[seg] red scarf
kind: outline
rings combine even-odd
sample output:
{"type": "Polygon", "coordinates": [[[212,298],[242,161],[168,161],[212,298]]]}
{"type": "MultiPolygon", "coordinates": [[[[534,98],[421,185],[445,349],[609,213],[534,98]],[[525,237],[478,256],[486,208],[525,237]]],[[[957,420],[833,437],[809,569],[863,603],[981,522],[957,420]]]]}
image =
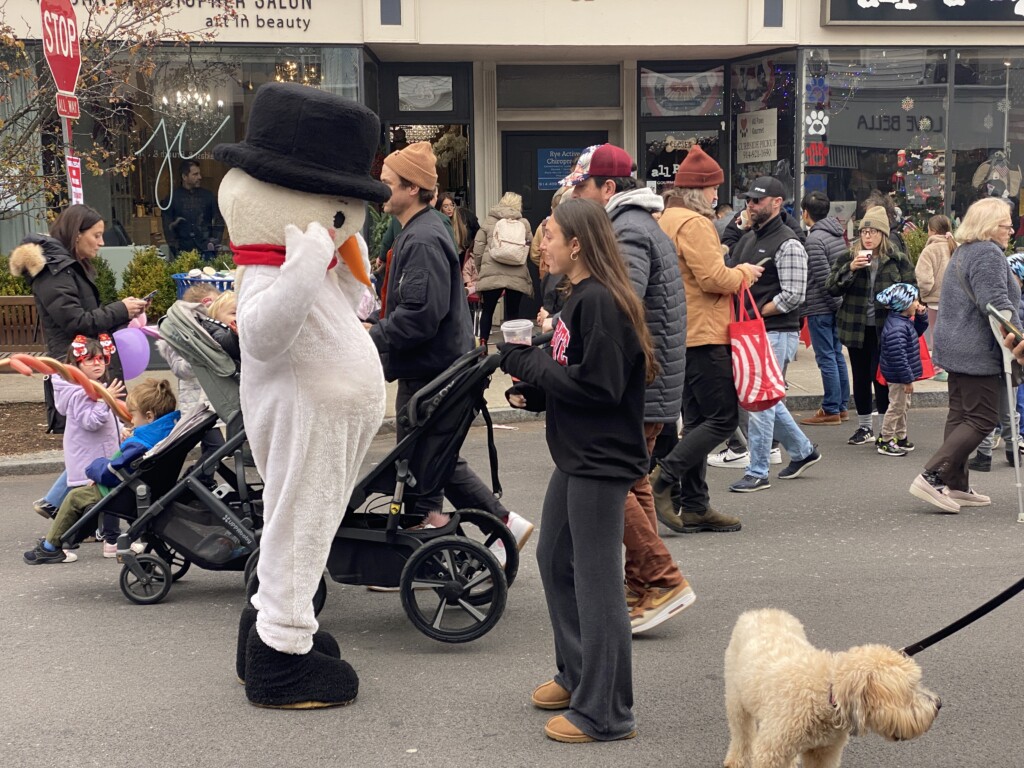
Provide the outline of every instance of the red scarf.
{"type": "MultiPolygon", "coordinates": [[[[236,265],[243,266],[257,265],[282,266],[285,260],[285,246],[262,244],[238,245],[230,243],[236,265]]],[[[328,272],[338,264],[336,252],[327,268],[328,272]]]]}

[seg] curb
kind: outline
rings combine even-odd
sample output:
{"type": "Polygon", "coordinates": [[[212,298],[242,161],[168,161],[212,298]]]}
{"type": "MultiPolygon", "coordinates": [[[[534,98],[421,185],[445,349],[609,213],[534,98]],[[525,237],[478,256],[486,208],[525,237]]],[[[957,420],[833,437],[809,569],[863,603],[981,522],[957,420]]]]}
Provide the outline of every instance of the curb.
{"type": "MultiPolygon", "coordinates": [[[[58,474],[64,470],[63,451],[48,451],[37,453],[17,455],[0,459],[0,477],[42,474],[58,474]]],[[[544,415],[505,407],[490,410],[494,424],[510,424],[538,422],[543,420],[544,415]]],[[[914,408],[948,407],[948,393],[944,391],[914,393],[914,408]]],[[[785,401],[789,409],[794,412],[815,411],[820,405],[821,395],[793,395],[787,397],[785,401]]],[[[395,433],[395,417],[387,417],[382,423],[377,435],[389,435],[395,433]]],[[[481,426],[485,423],[479,415],[472,426],[481,426]]]]}

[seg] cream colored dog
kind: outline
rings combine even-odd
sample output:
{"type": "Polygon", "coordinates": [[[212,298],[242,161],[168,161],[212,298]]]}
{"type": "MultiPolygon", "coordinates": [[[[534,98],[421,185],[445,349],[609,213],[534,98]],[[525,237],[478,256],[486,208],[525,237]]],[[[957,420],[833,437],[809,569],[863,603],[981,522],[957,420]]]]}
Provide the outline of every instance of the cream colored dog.
{"type": "Polygon", "coordinates": [[[781,610],[765,609],[743,613],[737,621],[725,657],[726,706],[731,739],[724,765],[728,768],[791,768],[801,756],[803,768],[837,768],[849,736],[871,730],[892,741],[916,738],[928,730],[942,705],[939,697],[922,686],[920,668],[912,659],[885,645],[863,645],[838,653],[814,648],[807,640],[802,624],[793,616],[781,610]]]}

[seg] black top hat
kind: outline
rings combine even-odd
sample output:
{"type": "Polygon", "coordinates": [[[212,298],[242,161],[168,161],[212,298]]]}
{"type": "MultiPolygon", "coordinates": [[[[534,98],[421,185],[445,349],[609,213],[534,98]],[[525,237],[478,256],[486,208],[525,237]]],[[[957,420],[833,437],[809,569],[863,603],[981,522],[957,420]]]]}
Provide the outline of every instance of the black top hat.
{"type": "Polygon", "coordinates": [[[361,104],[312,87],[291,83],[268,83],[259,88],[252,104],[244,141],[233,144],[221,144],[214,149],[214,159],[243,170],[257,180],[302,192],[337,195],[375,202],[384,202],[390,198],[390,188],[371,177],[369,171],[379,140],[379,120],[373,112],[361,104]]]}

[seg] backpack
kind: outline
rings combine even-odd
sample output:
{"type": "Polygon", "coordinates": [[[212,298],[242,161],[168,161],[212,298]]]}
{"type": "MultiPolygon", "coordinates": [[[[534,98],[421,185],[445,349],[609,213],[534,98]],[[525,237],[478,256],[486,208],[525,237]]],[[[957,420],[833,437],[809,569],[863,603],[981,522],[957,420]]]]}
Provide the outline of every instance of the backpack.
{"type": "Polygon", "coordinates": [[[529,253],[528,233],[527,228],[520,219],[501,218],[496,222],[488,240],[488,251],[491,258],[498,263],[511,266],[521,266],[526,263],[529,253]]]}

